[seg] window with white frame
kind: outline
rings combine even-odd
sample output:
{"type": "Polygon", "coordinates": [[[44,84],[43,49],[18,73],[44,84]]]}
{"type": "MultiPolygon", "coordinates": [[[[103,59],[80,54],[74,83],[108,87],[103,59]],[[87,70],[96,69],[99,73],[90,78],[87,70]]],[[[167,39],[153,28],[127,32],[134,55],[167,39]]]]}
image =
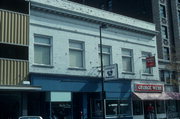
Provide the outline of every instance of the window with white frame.
{"type": "Polygon", "coordinates": [[[148,74],[152,74],[152,68],[148,68],[146,65],[146,58],[152,55],[151,54],[150,52],[142,52],[142,58],[143,72],[141,73],[148,74]]]}
{"type": "Polygon", "coordinates": [[[122,52],[122,61],[123,71],[126,72],[133,72],[133,51],[130,49],[124,49],[123,47],[122,52]]]}
{"type": "MultiPolygon", "coordinates": [[[[111,47],[109,46],[104,46],[103,44],[102,49],[102,53],[103,65],[105,66],[106,65],[110,65],[111,63],[111,47]]],[[[101,61],[100,47],[100,45],[98,49],[99,49],[99,61],[101,61]]]]}
{"type": "Polygon", "coordinates": [[[51,49],[52,45],[51,41],[52,42],[51,40],[52,38],[48,36],[35,35],[34,38],[34,62],[35,64],[46,65],[51,65],[51,49]]]}
{"type": "Polygon", "coordinates": [[[70,62],[69,64],[71,68],[84,68],[84,42],[77,41],[73,40],[69,40],[69,62],[70,62]]]}

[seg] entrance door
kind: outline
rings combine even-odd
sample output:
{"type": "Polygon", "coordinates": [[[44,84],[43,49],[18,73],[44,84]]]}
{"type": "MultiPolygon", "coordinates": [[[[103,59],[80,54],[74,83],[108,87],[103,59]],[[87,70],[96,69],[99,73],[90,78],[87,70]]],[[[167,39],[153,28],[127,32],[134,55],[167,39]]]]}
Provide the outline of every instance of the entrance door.
{"type": "Polygon", "coordinates": [[[156,114],[155,101],[144,101],[144,119],[156,119],[156,114]]]}
{"type": "Polygon", "coordinates": [[[82,113],[83,107],[82,102],[83,104],[82,96],[83,98],[83,93],[73,93],[73,119],[81,119],[82,117],[82,113]]]}

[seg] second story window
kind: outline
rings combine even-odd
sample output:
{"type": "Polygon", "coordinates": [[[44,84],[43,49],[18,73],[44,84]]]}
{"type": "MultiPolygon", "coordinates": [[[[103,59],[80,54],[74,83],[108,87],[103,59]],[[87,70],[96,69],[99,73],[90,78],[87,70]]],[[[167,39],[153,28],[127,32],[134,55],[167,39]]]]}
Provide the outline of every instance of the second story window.
{"type": "Polygon", "coordinates": [[[166,18],[166,13],[165,6],[161,5],[160,6],[160,15],[161,17],[166,18]]]}
{"type": "Polygon", "coordinates": [[[84,68],[84,43],[82,42],[71,40],[69,42],[69,60],[70,64],[69,64],[71,68],[84,68]]]}
{"type": "Polygon", "coordinates": [[[147,52],[142,52],[142,58],[143,72],[145,74],[152,74],[152,68],[147,68],[146,63],[146,57],[151,56],[151,53],[147,52]]]}
{"type": "Polygon", "coordinates": [[[163,50],[163,54],[164,58],[162,59],[166,60],[170,60],[169,48],[168,47],[164,47],[163,50]]]}
{"type": "Polygon", "coordinates": [[[35,64],[46,65],[51,65],[51,37],[41,36],[35,36],[34,39],[34,62],[35,64]]]}
{"type": "Polygon", "coordinates": [[[122,60],[123,72],[133,72],[133,54],[132,50],[128,49],[122,49],[122,60]]]}
{"type": "MultiPolygon", "coordinates": [[[[102,53],[103,65],[110,65],[111,63],[111,47],[109,46],[102,46],[102,53]]],[[[98,49],[99,49],[99,62],[100,60],[100,45],[98,49]]]]}
{"type": "Polygon", "coordinates": [[[162,26],[161,29],[161,34],[163,39],[167,39],[168,37],[167,27],[166,26],[162,26]]]}

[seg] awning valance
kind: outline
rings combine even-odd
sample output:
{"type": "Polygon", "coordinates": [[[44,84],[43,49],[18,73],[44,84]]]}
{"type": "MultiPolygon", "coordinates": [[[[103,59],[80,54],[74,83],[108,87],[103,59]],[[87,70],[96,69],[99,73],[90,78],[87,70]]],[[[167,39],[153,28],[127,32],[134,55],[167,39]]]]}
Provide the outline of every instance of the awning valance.
{"type": "Polygon", "coordinates": [[[180,93],[174,92],[166,92],[166,94],[170,97],[175,100],[180,100],[180,93]]]}
{"type": "Polygon", "coordinates": [[[172,100],[172,97],[171,97],[165,93],[164,92],[160,93],[139,93],[133,92],[133,100],[172,100]]]}

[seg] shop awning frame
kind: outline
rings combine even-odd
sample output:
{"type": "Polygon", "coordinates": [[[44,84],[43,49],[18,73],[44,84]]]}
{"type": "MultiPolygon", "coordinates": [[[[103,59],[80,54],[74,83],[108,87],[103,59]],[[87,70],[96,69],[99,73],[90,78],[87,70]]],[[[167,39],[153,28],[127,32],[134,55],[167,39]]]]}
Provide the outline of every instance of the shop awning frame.
{"type": "Polygon", "coordinates": [[[173,98],[168,95],[168,94],[164,92],[160,93],[141,93],[133,92],[132,98],[134,99],[132,100],[172,100],[173,98]]]}

